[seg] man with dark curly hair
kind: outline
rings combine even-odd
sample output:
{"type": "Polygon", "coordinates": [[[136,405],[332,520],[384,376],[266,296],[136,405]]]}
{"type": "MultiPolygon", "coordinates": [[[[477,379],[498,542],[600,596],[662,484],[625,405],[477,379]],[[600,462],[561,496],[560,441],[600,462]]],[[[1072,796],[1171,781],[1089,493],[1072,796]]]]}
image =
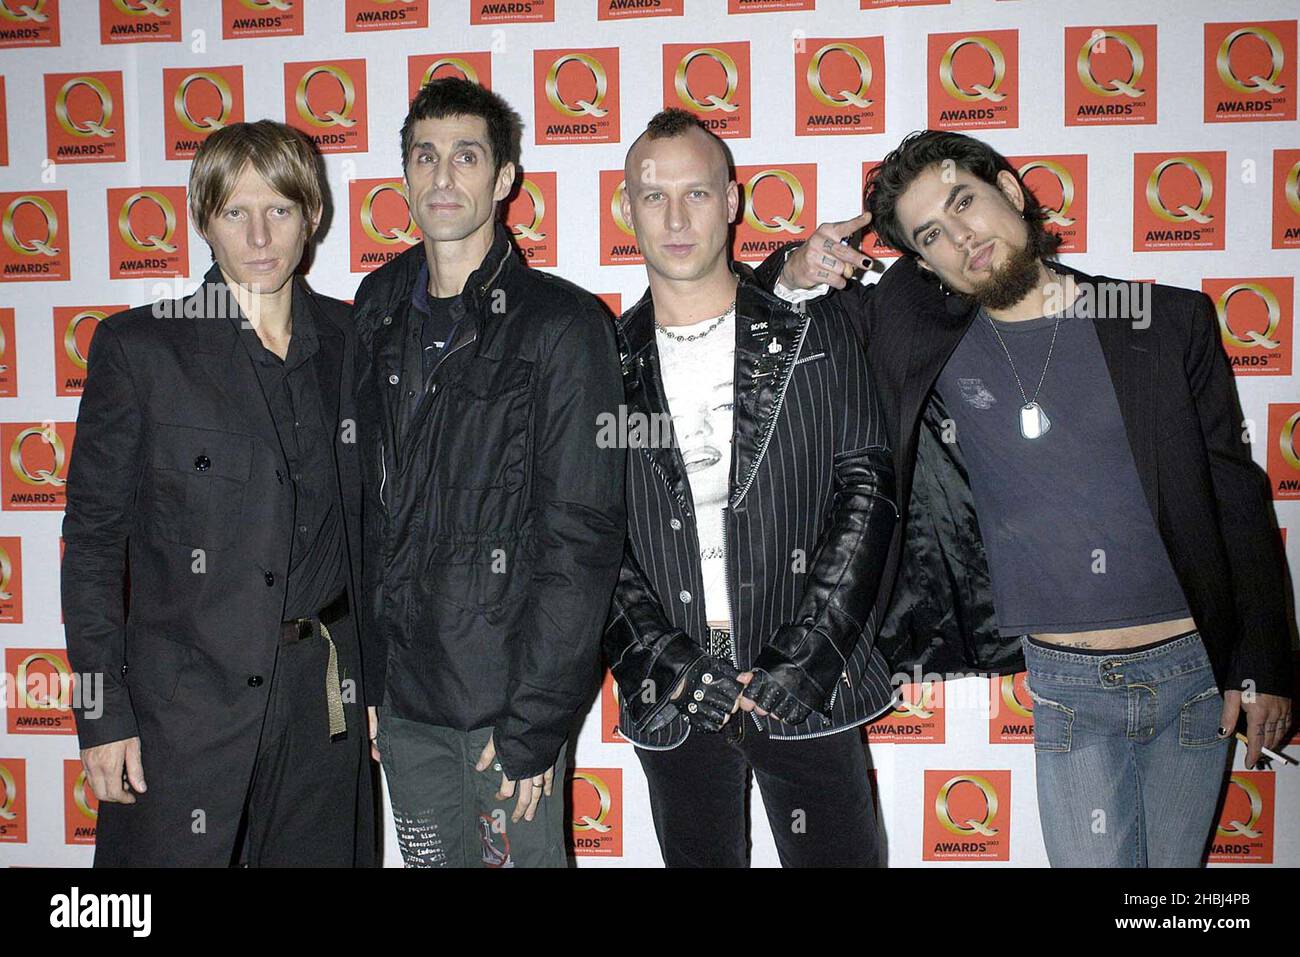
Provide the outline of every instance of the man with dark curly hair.
{"type": "Polygon", "coordinates": [[[883,644],[896,669],[1027,671],[1034,706],[1038,800],[1049,859],[1054,866],[1190,866],[1202,862],[1223,780],[1231,736],[1244,709],[1250,766],[1289,729],[1291,684],[1283,557],[1266,479],[1251,457],[1213,306],[1197,291],[1093,277],[1051,261],[1058,241],[1045,230],[1044,213],[1006,158],[972,136],[924,130],[907,137],[879,166],[868,183],[864,216],[822,228],[806,245],[771,256],[765,275],[787,296],[796,288],[842,288],[865,332],[870,363],[881,384],[904,516],[879,604],[883,644]],[[867,261],[841,238],[869,222],[883,241],[904,254],[876,286],[865,288],[850,278],[867,261]]]}

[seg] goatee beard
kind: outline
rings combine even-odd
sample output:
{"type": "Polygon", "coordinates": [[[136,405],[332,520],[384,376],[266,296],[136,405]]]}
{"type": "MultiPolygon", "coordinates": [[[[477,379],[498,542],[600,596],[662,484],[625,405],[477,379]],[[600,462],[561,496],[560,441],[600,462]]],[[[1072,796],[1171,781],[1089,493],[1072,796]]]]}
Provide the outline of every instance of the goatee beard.
{"type": "Polygon", "coordinates": [[[1004,310],[1012,307],[1027,297],[1036,287],[1039,277],[1039,259],[1027,245],[1016,250],[1003,266],[994,270],[989,278],[975,286],[969,295],[978,304],[988,310],[1004,310]]]}

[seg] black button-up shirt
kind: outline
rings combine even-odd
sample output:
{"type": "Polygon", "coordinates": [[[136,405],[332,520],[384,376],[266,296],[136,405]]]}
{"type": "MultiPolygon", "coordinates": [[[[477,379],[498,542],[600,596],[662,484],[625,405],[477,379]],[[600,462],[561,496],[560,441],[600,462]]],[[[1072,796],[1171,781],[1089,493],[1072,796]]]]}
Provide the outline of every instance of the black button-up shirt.
{"type": "Polygon", "coordinates": [[[343,525],[333,451],[333,425],[327,422],[317,373],[319,340],[306,294],[295,280],[292,304],[292,335],[284,360],[263,345],[255,330],[240,315],[233,318],[255,369],[274,422],[288,466],[287,480],[294,493],[294,524],[283,618],[313,617],[344,589],[345,577],[343,525]]]}

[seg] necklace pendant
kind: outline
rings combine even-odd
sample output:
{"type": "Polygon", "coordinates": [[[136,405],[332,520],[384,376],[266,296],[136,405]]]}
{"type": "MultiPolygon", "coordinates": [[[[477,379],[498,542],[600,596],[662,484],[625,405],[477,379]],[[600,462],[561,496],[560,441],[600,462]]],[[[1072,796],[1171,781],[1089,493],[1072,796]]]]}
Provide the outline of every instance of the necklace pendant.
{"type": "Polygon", "coordinates": [[[1049,430],[1051,426],[1050,420],[1045,412],[1036,401],[1031,401],[1020,408],[1020,430],[1023,437],[1030,440],[1039,438],[1049,430]]]}

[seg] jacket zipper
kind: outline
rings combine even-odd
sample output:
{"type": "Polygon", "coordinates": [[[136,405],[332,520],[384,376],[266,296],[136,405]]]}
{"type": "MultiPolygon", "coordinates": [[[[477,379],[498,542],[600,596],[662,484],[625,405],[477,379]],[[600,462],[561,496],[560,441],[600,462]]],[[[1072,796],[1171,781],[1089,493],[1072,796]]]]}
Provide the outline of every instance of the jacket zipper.
{"type": "MultiPolygon", "coordinates": [[[[723,510],[724,566],[726,577],[729,619],[731,615],[730,581],[726,527],[726,511],[742,500],[756,478],[759,466],[765,455],[775,428],[775,423],[783,407],[784,397],[789,386],[791,376],[787,375],[784,381],[758,453],[749,476],[737,495],[723,510]]],[[[796,357],[788,368],[792,370],[805,340],[809,324],[805,319],[794,354],[796,357]]],[[[756,728],[761,731],[762,725],[757,715],[751,711],[750,716],[756,728]]],[[[733,623],[732,637],[733,659],[737,659],[736,650],[736,634],[733,623]]],[[[734,663],[738,669],[738,659],[734,663]]],[[[733,436],[733,455],[734,451],[734,434],[733,436]]]]}
{"type": "MultiPolygon", "coordinates": [[[[775,428],[775,424],[783,407],[784,397],[787,391],[792,376],[786,375],[774,409],[769,421],[768,427],[765,431],[762,444],[757,454],[749,476],[731,504],[738,504],[748,491],[756,478],[759,466],[764,458],[775,428]]],[[[806,338],[809,324],[805,318],[801,331],[799,340],[795,347],[795,358],[787,369],[792,370],[806,338]]]]}
{"type": "MultiPolygon", "coordinates": [[[[737,632],[735,627],[731,589],[731,583],[729,553],[729,543],[726,520],[728,507],[724,505],[720,511],[724,546],[724,592],[726,599],[728,626],[731,636],[731,655],[733,667],[739,670],[737,632]]],[[[750,710],[749,714],[757,730],[762,731],[762,725],[758,716],[750,710]]]]}
{"type": "MultiPolygon", "coordinates": [[[[423,384],[422,394],[428,394],[436,390],[433,380],[439,368],[456,352],[477,341],[478,333],[476,329],[472,335],[456,345],[440,357],[423,384]]],[[[508,250],[501,258],[491,276],[478,287],[480,296],[485,293],[488,288],[500,273],[504,267],[510,255],[508,250]]],[[[453,336],[461,324],[470,318],[467,313],[466,318],[460,319],[452,331],[453,336]]]]}
{"type": "Polygon", "coordinates": [[[844,726],[834,727],[806,734],[790,735],[770,735],[774,740],[802,740],[823,737],[863,725],[871,722],[887,711],[892,709],[893,705],[892,700],[891,703],[872,715],[844,726]]]}
{"type": "Polygon", "coordinates": [[[739,668],[735,626],[733,614],[733,606],[731,593],[730,566],[728,559],[729,548],[728,543],[726,514],[728,508],[724,506],[720,511],[724,546],[724,593],[726,600],[728,626],[732,638],[731,655],[733,667],[739,668]]]}

